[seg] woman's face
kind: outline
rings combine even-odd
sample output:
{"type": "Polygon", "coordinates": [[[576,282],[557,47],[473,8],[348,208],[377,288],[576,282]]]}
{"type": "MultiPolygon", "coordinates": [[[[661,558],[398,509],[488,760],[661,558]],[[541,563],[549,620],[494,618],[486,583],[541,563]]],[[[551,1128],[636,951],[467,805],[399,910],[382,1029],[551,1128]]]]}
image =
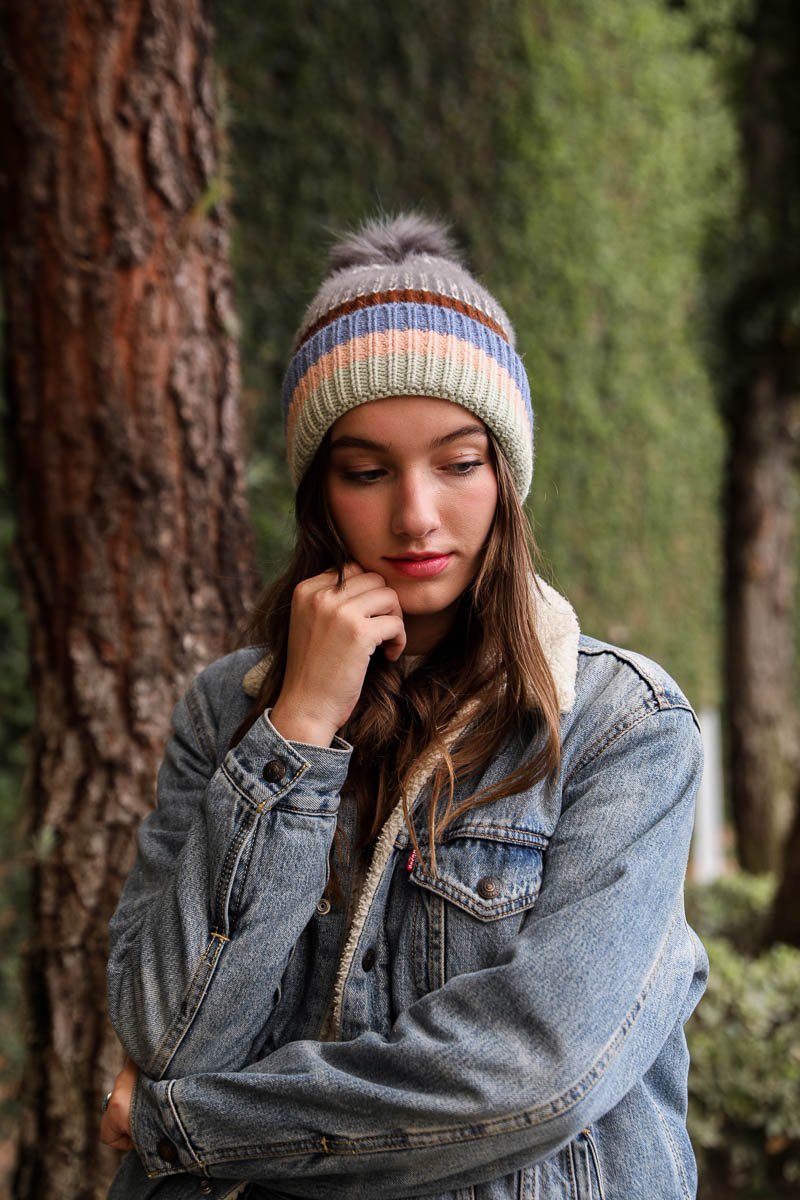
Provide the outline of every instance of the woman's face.
{"type": "Polygon", "coordinates": [[[476,576],[497,505],[497,483],[485,427],[477,417],[450,401],[420,397],[399,397],[362,404],[337,420],[331,430],[327,493],[332,518],[351,558],[366,570],[379,573],[399,597],[408,636],[407,653],[425,653],[450,629],[457,600],[476,576]]]}

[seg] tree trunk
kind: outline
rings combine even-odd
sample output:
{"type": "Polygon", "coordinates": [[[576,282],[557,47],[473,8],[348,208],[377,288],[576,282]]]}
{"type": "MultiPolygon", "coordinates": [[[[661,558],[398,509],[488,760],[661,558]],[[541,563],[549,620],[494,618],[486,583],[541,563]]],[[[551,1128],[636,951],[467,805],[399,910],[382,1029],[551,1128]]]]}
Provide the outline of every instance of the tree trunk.
{"type": "Polygon", "coordinates": [[[33,930],[26,970],[30,1029],[16,1197],[79,1200],[104,1196],[117,1157],[98,1145],[99,1104],[122,1060],[105,1015],[106,926],[132,858],[134,828],[152,803],[153,780],[174,701],[197,669],[228,647],[256,582],[239,447],[237,363],[209,25],[202,0],[0,0],[0,71],[8,100],[0,132],[0,250],[5,297],[10,470],[18,515],[18,559],[32,646],[32,681],[37,707],[27,799],[33,836],[33,930]]]}
{"type": "Polygon", "coordinates": [[[758,0],[746,32],[752,45],[736,99],[739,106],[745,176],[738,244],[732,258],[745,266],[728,311],[728,355],[734,373],[727,410],[730,444],[726,522],[726,662],[730,724],[730,789],[740,863],[750,871],[779,868],[798,788],[798,729],[795,680],[796,506],[797,443],[800,426],[800,331],[797,318],[798,242],[800,238],[797,169],[800,156],[797,73],[800,38],[795,0],[758,0]]]}
{"type": "Polygon", "coordinates": [[[787,842],[783,868],[766,934],[766,943],[783,942],[800,948],[800,854],[800,797],[796,805],[794,822],[787,842]]]}
{"type": "Polygon", "coordinates": [[[740,861],[745,870],[758,871],[777,868],[792,815],[797,779],[797,726],[794,698],[795,495],[795,437],[791,429],[792,398],[786,394],[782,373],[766,360],[749,383],[748,396],[737,406],[731,432],[726,516],[726,665],[730,731],[730,791],[740,861]]]}

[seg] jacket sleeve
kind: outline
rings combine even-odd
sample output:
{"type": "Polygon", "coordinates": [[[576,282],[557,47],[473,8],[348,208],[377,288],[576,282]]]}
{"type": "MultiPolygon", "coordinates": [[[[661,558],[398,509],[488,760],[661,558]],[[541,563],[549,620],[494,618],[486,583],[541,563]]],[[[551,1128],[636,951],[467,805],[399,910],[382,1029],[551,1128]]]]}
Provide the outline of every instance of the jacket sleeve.
{"type": "Polygon", "coordinates": [[[159,775],[157,806],[140,828],[138,856],[110,926],[108,989],[110,1016],[125,1049],[148,1076],[161,1079],[191,1070],[232,1070],[251,1060],[253,1040],[267,1021],[291,950],[324,891],[341,787],[346,776],[351,748],[339,740],[330,750],[286,741],[263,715],[217,767],[215,746],[202,719],[209,709],[201,675],[174,711],[172,732],[159,775]],[[243,955],[252,965],[242,970],[243,955]]]}
{"type": "Polygon", "coordinates": [[[454,978],[404,1011],[387,1038],[369,1032],[345,1043],[292,1042],[240,1072],[205,1073],[169,1082],[139,1079],[132,1109],[133,1137],[147,1173],[158,1176],[181,1171],[270,1182],[311,1198],[340,1193],[347,1182],[376,1197],[400,1197],[479,1183],[548,1156],[615,1106],[649,1069],[678,1023],[686,1019],[704,986],[705,958],[683,917],[682,888],[701,762],[700,740],[690,709],[652,710],[610,733],[564,784],[563,810],[548,850],[542,890],[522,929],[491,968],[454,978]]]}

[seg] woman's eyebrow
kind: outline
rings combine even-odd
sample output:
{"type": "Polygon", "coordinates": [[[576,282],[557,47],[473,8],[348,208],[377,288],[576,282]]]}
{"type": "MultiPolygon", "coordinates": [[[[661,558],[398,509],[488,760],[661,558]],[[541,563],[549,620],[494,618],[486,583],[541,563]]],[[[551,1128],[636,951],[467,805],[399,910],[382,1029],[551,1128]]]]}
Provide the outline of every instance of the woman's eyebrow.
{"type": "MultiPolygon", "coordinates": [[[[389,451],[391,447],[366,438],[347,435],[342,435],[331,442],[330,451],[346,448],[356,448],[374,451],[389,451]]],[[[470,424],[458,428],[433,440],[430,444],[430,448],[434,449],[471,435],[477,435],[484,439],[486,438],[486,431],[482,426],[475,424],[470,424]]]]}
{"type": "Polygon", "coordinates": [[[487,437],[485,428],[481,425],[475,424],[469,424],[454,430],[449,433],[434,440],[431,444],[431,448],[437,448],[441,446],[471,435],[477,435],[484,439],[487,437]]]}

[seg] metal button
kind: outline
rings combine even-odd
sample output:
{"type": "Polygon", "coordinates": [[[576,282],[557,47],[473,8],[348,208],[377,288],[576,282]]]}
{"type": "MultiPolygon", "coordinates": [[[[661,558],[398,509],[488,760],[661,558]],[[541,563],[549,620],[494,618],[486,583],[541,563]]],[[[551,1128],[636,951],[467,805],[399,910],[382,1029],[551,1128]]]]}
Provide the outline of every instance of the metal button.
{"type": "Polygon", "coordinates": [[[477,884],[477,890],[479,895],[484,899],[493,899],[499,896],[501,892],[500,881],[494,877],[487,876],[480,879],[477,884]]]}
{"type": "Polygon", "coordinates": [[[331,903],[324,895],[317,904],[316,909],[317,913],[321,916],[327,915],[331,909],[331,903]]]}
{"type": "Polygon", "coordinates": [[[266,781],[272,783],[280,782],[285,776],[287,769],[285,761],[280,758],[275,758],[267,762],[264,766],[262,772],[262,778],[266,781]]]}
{"type": "Polygon", "coordinates": [[[178,1161],[178,1151],[176,1146],[169,1139],[163,1138],[157,1143],[157,1151],[161,1158],[168,1163],[172,1164],[178,1161]]]}
{"type": "Polygon", "coordinates": [[[365,972],[369,972],[374,966],[376,959],[376,953],[374,948],[371,947],[366,950],[362,959],[362,967],[365,972]]]}
{"type": "Polygon", "coordinates": [[[213,1191],[213,1186],[210,1180],[205,1179],[200,1182],[199,1189],[200,1193],[205,1196],[211,1195],[213,1191]]]}

